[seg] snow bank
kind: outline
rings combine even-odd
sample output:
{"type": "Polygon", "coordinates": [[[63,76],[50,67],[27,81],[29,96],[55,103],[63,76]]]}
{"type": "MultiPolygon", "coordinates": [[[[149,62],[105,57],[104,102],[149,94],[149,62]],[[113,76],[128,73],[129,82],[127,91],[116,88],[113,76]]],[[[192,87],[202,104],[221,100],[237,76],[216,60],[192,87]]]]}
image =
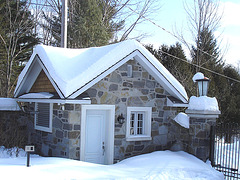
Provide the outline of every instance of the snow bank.
{"type": "Polygon", "coordinates": [[[61,180],[76,179],[148,179],[171,180],[187,179],[204,180],[223,180],[224,176],[210,166],[192,155],[181,151],[178,152],[164,151],[155,152],[130,158],[113,165],[102,165],[67,159],[65,158],[31,156],[30,165],[32,166],[28,168],[26,166],[26,157],[20,158],[4,158],[0,159],[1,177],[8,177],[8,179],[26,179],[24,180],[33,179],[55,179],[61,180]]]}
{"type": "Polygon", "coordinates": [[[189,116],[187,114],[180,112],[174,119],[178,124],[185,128],[189,128],[189,116]]]}
{"type": "Polygon", "coordinates": [[[16,147],[7,149],[3,146],[1,146],[0,149],[0,158],[10,158],[21,157],[25,157],[26,155],[26,153],[23,149],[19,148],[16,147]]]}
{"type": "Polygon", "coordinates": [[[10,98],[0,98],[0,111],[20,111],[20,109],[17,103],[14,99],[10,98]]]}
{"type": "Polygon", "coordinates": [[[193,96],[191,97],[190,97],[188,109],[190,110],[194,110],[211,111],[219,111],[218,103],[215,97],[211,98],[212,97],[202,96],[199,97],[193,96]]]}

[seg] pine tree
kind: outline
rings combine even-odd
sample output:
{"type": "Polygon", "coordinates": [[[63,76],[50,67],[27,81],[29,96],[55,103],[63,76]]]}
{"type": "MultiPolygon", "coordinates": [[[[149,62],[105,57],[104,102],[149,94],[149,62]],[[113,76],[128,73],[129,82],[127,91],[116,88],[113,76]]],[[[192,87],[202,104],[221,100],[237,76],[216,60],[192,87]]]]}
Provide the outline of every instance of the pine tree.
{"type": "MultiPolygon", "coordinates": [[[[108,44],[110,40],[112,40],[115,32],[123,28],[124,21],[114,22],[115,15],[117,10],[114,1],[100,0],[102,1],[96,0],[69,0],[68,12],[68,48],[82,48],[86,47],[99,46],[108,44]]],[[[42,25],[42,27],[51,31],[51,35],[53,36],[55,41],[54,41],[49,45],[60,46],[61,22],[61,12],[60,10],[56,16],[50,17],[44,15],[45,20],[48,22],[48,25],[42,25]]]]}
{"type": "MultiPolygon", "coordinates": [[[[196,41],[196,47],[193,46],[192,49],[191,53],[192,59],[192,63],[198,65],[197,69],[203,73],[207,77],[211,79],[211,81],[209,89],[209,96],[219,97],[223,96],[222,95],[221,91],[223,91],[225,87],[226,80],[213,73],[210,72],[203,69],[201,69],[201,67],[209,69],[218,73],[223,74],[223,69],[224,65],[220,52],[217,42],[212,32],[207,29],[204,29],[204,30],[200,32],[200,36],[199,37],[196,41]],[[221,84],[218,82],[222,82],[221,84]]],[[[192,72],[196,74],[196,71],[192,72]]]]}
{"type": "Polygon", "coordinates": [[[203,67],[214,70],[220,68],[222,68],[224,64],[221,56],[220,55],[220,51],[216,40],[212,32],[205,28],[200,32],[200,36],[197,40],[196,38],[196,47],[192,46],[192,50],[191,53],[192,57],[192,61],[193,63],[199,65],[197,66],[203,67]]]}
{"type": "Polygon", "coordinates": [[[23,67],[23,63],[27,61],[31,55],[33,46],[37,44],[38,40],[35,35],[32,31],[34,26],[32,17],[30,11],[28,11],[28,7],[25,1],[15,0],[0,0],[0,52],[0,83],[1,87],[0,96],[8,97],[12,95],[14,88],[16,84],[16,80],[19,74],[23,67]]]}
{"type": "Polygon", "coordinates": [[[77,8],[76,5],[72,11],[72,12],[76,12],[76,14],[70,14],[71,21],[69,23],[68,29],[69,39],[68,44],[69,42],[70,47],[77,48],[82,47],[99,46],[107,44],[110,39],[111,39],[112,35],[108,31],[108,30],[104,25],[102,21],[103,16],[102,13],[101,9],[100,4],[98,4],[96,0],[87,0],[85,1],[79,1],[77,8]]]}
{"type": "Polygon", "coordinates": [[[210,79],[209,90],[208,96],[217,98],[221,113],[219,121],[224,122],[238,121],[238,118],[240,114],[240,104],[239,102],[240,98],[239,94],[240,84],[219,75],[220,74],[239,80],[240,78],[239,74],[233,67],[229,66],[225,66],[225,65],[221,56],[217,41],[214,37],[213,33],[207,29],[205,29],[200,33],[200,37],[198,41],[199,44],[197,45],[198,49],[193,47],[192,50],[192,58],[193,63],[197,63],[201,66],[208,69],[212,71],[208,71],[200,68],[201,72],[210,79]],[[197,61],[198,58],[198,63],[197,61]]]}
{"type": "MultiPolygon", "coordinates": [[[[221,111],[222,115],[221,120],[224,122],[240,122],[239,118],[240,114],[240,83],[232,80],[230,79],[226,79],[226,83],[224,85],[228,88],[224,88],[227,89],[227,90],[223,96],[223,97],[220,98],[221,107],[221,111]]],[[[236,69],[233,67],[229,65],[223,68],[224,75],[237,80],[240,80],[240,76],[236,69]]]]}
{"type": "Polygon", "coordinates": [[[168,45],[163,45],[158,48],[160,49],[154,49],[152,45],[147,45],[146,48],[161,62],[176,79],[184,86],[188,94],[189,95],[193,95],[196,91],[196,87],[193,85],[192,76],[193,78],[192,67],[187,61],[187,59],[183,49],[182,48],[181,44],[177,42],[175,45],[167,46],[168,45]]]}

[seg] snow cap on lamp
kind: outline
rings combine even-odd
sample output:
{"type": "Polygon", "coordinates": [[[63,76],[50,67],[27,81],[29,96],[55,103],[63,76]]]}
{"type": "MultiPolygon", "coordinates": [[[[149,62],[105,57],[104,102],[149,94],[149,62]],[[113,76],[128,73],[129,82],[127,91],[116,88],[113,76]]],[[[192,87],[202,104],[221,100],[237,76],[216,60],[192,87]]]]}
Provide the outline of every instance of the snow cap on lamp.
{"type": "Polygon", "coordinates": [[[195,74],[192,79],[194,81],[192,82],[197,82],[198,84],[199,97],[200,96],[207,96],[208,88],[209,80],[210,82],[209,78],[205,77],[204,78],[204,74],[200,72],[199,72],[195,74]]]}

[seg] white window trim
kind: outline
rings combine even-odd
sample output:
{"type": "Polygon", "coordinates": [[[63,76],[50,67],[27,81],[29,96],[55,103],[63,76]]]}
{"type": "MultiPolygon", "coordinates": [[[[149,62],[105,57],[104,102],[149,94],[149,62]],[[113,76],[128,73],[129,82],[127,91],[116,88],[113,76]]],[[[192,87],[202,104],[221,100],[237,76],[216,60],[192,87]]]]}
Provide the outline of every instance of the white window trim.
{"type": "Polygon", "coordinates": [[[152,111],[152,107],[127,107],[127,116],[126,133],[126,140],[129,141],[143,141],[152,140],[151,133],[151,121],[152,111]],[[145,113],[144,126],[144,131],[143,135],[130,135],[130,121],[131,113],[132,111],[137,112],[141,112],[141,111],[145,113]]]}
{"type": "MultiPolygon", "coordinates": [[[[37,114],[34,115],[34,126],[36,130],[44,131],[47,132],[52,133],[52,124],[53,110],[53,103],[50,103],[49,108],[50,106],[49,115],[49,127],[47,128],[48,127],[39,126],[35,123],[38,123],[36,122],[37,114]]],[[[37,109],[37,103],[35,103],[35,112],[37,109]]]]}

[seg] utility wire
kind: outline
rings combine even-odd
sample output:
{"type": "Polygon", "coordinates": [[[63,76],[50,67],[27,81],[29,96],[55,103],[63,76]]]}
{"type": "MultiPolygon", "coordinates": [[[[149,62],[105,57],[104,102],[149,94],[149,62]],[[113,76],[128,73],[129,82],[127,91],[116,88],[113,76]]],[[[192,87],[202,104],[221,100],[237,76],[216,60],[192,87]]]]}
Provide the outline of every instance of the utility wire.
{"type": "MultiPolygon", "coordinates": [[[[177,36],[173,33],[167,30],[161,26],[150,19],[146,17],[143,15],[142,17],[146,20],[150,22],[151,23],[164,31],[173,36],[177,39],[182,42],[182,40],[177,36]]],[[[213,57],[211,58],[216,58],[216,57],[206,52],[201,49],[200,50],[197,46],[197,49],[201,51],[202,53],[207,54],[207,55],[213,57]]],[[[130,7],[128,5],[127,8],[131,10],[133,12],[139,15],[141,14],[130,7]]],[[[117,0],[121,5],[122,5],[121,2],[120,2],[117,0]]],[[[192,44],[188,43],[189,44],[193,46],[192,44]]]]}
{"type": "MultiPolygon", "coordinates": [[[[240,83],[240,80],[235,79],[219,73],[209,69],[203,67],[196,64],[192,63],[188,61],[173,55],[163,51],[162,52],[159,48],[159,51],[163,53],[168,55],[169,56],[182,61],[188,63],[189,63],[189,64],[202,69],[212,73],[223,77],[239,83],[240,83]]],[[[161,29],[174,37],[179,40],[182,41],[181,39],[171,32],[167,30],[158,24],[148,18],[144,16],[142,16],[143,18],[151,23],[157,27],[161,29]]],[[[51,5],[41,4],[35,3],[31,3],[29,4],[38,5],[52,7],[51,5]]],[[[134,10],[130,7],[126,5],[126,7],[132,11],[133,12],[139,15],[141,13],[138,13],[138,12],[134,10]]],[[[214,58],[215,58],[214,56],[198,48],[196,49],[200,50],[203,53],[208,55],[214,58]]],[[[95,43],[90,39],[90,40],[95,46],[95,43]]],[[[118,1],[121,5],[122,3],[118,1]]],[[[90,35],[87,32],[88,36],[90,35]]]]}
{"type": "MultiPolygon", "coordinates": [[[[240,80],[235,79],[227,76],[223,74],[221,74],[212,70],[205,68],[196,64],[192,63],[188,61],[175,56],[163,51],[162,52],[159,48],[159,52],[160,50],[161,52],[166,54],[174,58],[185,62],[202,69],[212,73],[223,77],[239,83],[240,83],[240,80]]],[[[144,16],[142,16],[143,18],[151,23],[157,27],[161,29],[169,34],[173,36],[179,40],[182,41],[181,39],[171,32],[167,30],[158,24],[148,18],[147,18],[144,16]]],[[[196,49],[200,50],[203,53],[208,55],[212,57],[213,58],[217,58],[212,55],[198,48],[196,49]]],[[[131,8],[132,7],[127,6],[125,6],[133,12],[139,15],[141,13],[139,13],[131,8]]],[[[122,3],[117,0],[120,4],[122,3]]]]}
{"type": "Polygon", "coordinates": [[[180,60],[196,67],[198,67],[202,69],[212,73],[223,77],[239,83],[240,83],[240,80],[235,79],[219,73],[206,68],[200,66],[196,64],[190,62],[184,59],[180,58],[168,53],[163,51],[159,49],[160,52],[165,54],[173,58],[180,60]]]}

